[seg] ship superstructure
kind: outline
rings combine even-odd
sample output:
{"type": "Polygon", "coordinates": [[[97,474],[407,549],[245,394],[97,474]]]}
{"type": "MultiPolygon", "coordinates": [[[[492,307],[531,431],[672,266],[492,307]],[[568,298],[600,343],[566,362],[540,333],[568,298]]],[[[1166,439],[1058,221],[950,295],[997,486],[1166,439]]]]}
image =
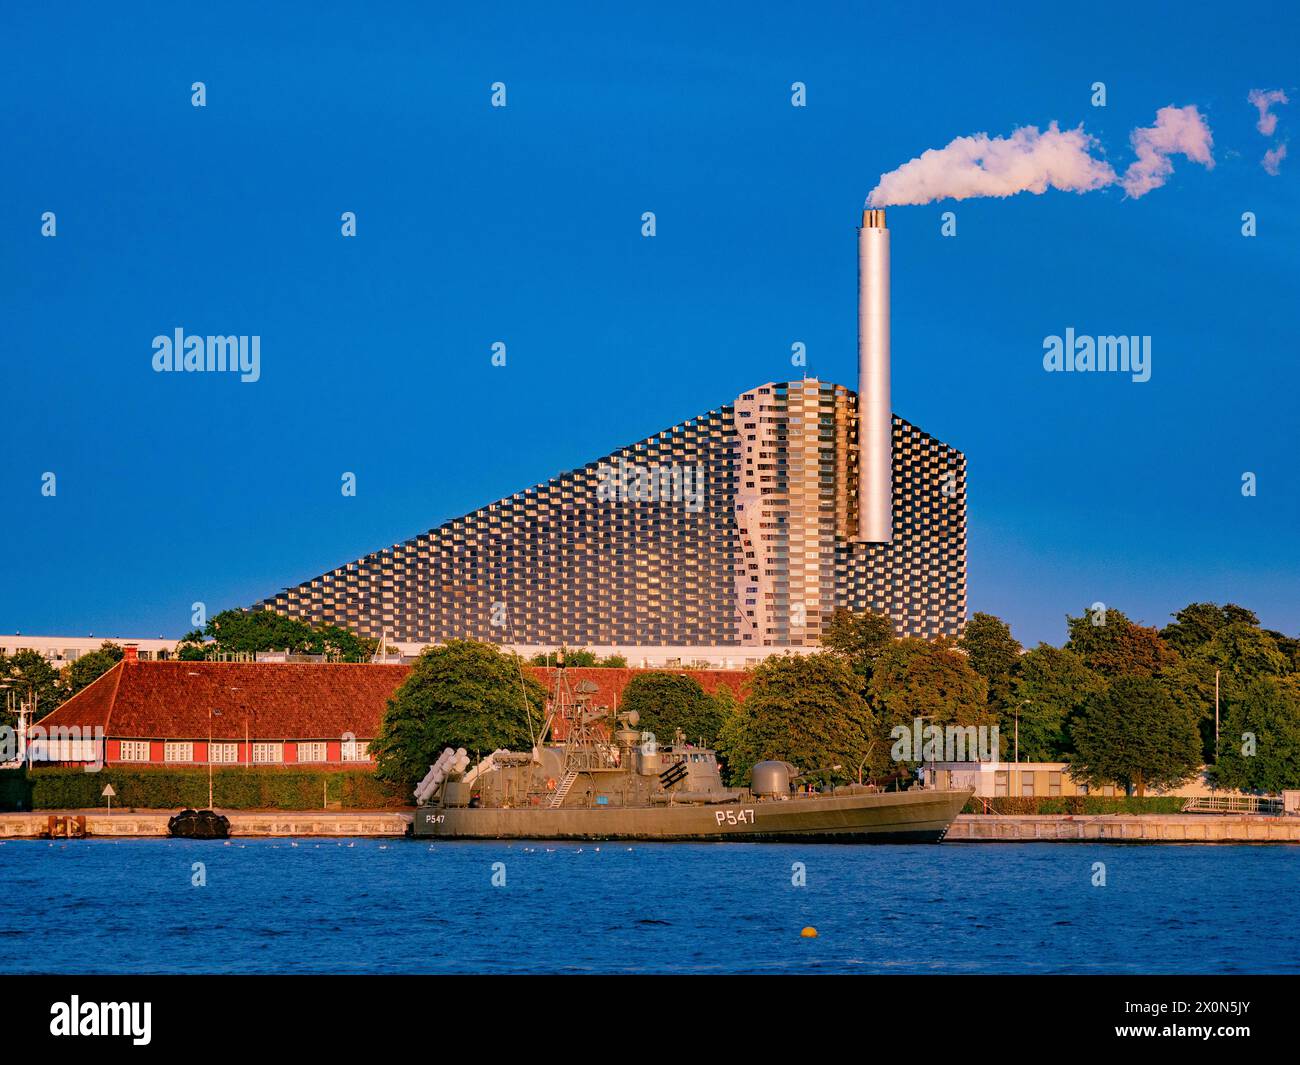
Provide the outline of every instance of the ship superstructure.
{"type": "Polygon", "coordinates": [[[784,761],[763,761],[754,766],[749,788],[725,787],[715,750],[690,744],[679,731],[668,745],[639,728],[638,714],[591,705],[595,686],[585,681],[571,687],[565,670],[560,667],[538,740],[529,753],[498,749],[473,765],[465,749],[446,749],[414,791],[418,802],[413,835],[459,839],[601,839],[865,842],[939,842],[972,791],[921,789],[887,792],[865,783],[814,788],[811,775],[784,761]]]}

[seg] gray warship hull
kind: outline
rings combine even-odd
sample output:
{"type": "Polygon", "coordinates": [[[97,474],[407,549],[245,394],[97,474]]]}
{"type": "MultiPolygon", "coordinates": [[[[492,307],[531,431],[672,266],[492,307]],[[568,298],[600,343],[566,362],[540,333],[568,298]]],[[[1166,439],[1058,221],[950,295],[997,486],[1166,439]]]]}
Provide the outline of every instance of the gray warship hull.
{"type": "Polygon", "coordinates": [[[431,806],[416,809],[412,830],[414,837],[460,840],[621,840],[698,842],[939,843],[972,793],[968,790],[915,790],[900,792],[819,796],[794,796],[788,799],[701,804],[667,804],[651,807],[593,807],[579,806],[502,808],[431,806]]]}

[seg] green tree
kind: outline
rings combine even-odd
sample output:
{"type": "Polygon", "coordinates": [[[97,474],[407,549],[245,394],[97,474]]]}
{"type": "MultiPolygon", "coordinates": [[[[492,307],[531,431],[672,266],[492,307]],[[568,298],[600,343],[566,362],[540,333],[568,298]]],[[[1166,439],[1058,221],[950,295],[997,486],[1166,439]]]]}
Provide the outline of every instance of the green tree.
{"type": "Polygon", "coordinates": [[[22,702],[35,707],[35,715],[28,720],[33,723],[58,707],[66,697],[66,691],[61,684],[59,674],[40,653],[29,649],[19,651],[6,659],[4,679],[10,686],[7,690],[14,692],[15,703],[22,702]]]}
{"type": "Polygon", "coordinates": [[[124,657],[124,650],[119,646],[109,641],[104,641],[98,650],[81,655],[66,668],[65,684],[67,696],[71,697],[92,683],[105,673],[124,657]]]}
{"type": "Polygon", "coordinates": [[[485,755],[499,748],[527,748],[530,739],[529,714],[536,732],[540,727],[547,694],[541,685],[522,671],[519,658],[487,643],[455,640],[426,650],[413,665],[407,679],[389,701],[379,731],[371,747],[376,759],[376,771],[383,779],[409,786],[422,778],[445,747],[463,747],[468,753],[485,755]]]}
{"type": "Polygon", "coordinates": [[[298,654],[309,653],[313,636],[311,627],[303,621],[281,615],[271,610],[254,610],[232,609],[218,613],[209,618],[204,632],[217,643],[217,650],[223,653],[253,653],[262,651],[283,650],[298,654]]]}
{"type": "Polygon", "coordinates": [[[725,719],[725,710],[719,701],[706,693],[696,677],[665,671],[652,671],[635,673],[625,688],[619,706],[619,712],[635,711],[640,716],[637,728],[654,733],[660,743],[671,743],[676,729],[681,728],[688,742],[703,741],[706,746],[715,743],[725,719]]]}
{"type": "Polygon", "coordinates": [[[1022,648],[1005,622],[991,614],[976,612],[968,622],[958,646],[967,653],[969,662],[973,669],[986,679],[988,686],[990,704],[1000,715],[1010,706],[1013,698],[1014,679],[1020,663],[1022,648]]]}
{"type": "Polygon", "coordinates": [[[1007,752],[1013,743],[1016,725],[1015,712],[1019,714],[1019,756],[1025,761],[1057,761],[1066,758],[1071,750],[1069,723],[1089,697],[1105,688],[1104,680],[1087,668],[1080,657],[1072,651],[1041,643],[1021,657],[1013,691],[1011,712],[1000,717],[1001,732],[1007,752]]]}
{"type": "Polygon", "coordinates": [[[590,650],[582,649],[557,648],[555,651],[536,654],[530,661],[531,665],[542,667],[557,666],[561,653],[566,667],[580,668],[585,667],[595,667],[600,665],[597,655],[590,650]]]}
{"type": "Polygon", "coordinates": [[[1273,639],[1278,649],[1289,663],[1287,670],[1288,673],[1300,672],[1300,639],[1291,637],[1275,630],[1260,630],[1273,639]]]}
{"type": "Polygon", "coordinates": [[[208,620],[205,632],[215,643],[204,644],[197,630],[184,637],[178,651],[183,660],[203,659],[213,652],[224,654],[287,651],[292,654],[327,655],[336,660],[355,662],[367,662],[377,650],[380,641],[370,637],[362,637],[343,627],[327,624],[316,629],[303,620],[287,617],[269,610],[251,610],[233,609],[221,612],[208,620]]]}
{"type": "Polygon", "coordinates": [[[728,766],[731,783],[747,783],[754,763],[767,759],[787,760],[808,771],[839,764],[846,776],[855,775],[859,764],[870,756],[876,736],[875,719],[862,695],[860,678],[842,657],[824,652],[805,655],[789,654],[770,657],[751,669],[749,692],[737,712],[725,721],[718,746],[728,766]]]}
{"type": "Polygon", "coordinates": [[[1245,683],[1259,677],[1282,675],[1289,671],[1290,661],[1279,649],[1273,637],[1256,627],[1242,622],[1237,622],[1222,627],[1202,649],[1203,655],[1213,666],[1233,674],[1238,681],[1245,683]]]}
{"type": "Polygon", "coordinates": [[[1256,614],[1235,604],[1193,603],[1174,614],[1174,621],[1162,631],[1162,637],[1182,653],[1176,663],[1162,667],[1159,676],[1177,701],[1195,712],[1200,728],[1204,758],[1208,763],[1216,760],[1214,739],[1216,671],[1221,715],[1238,702],[1255,679],[1282,676],[1295,671],[1287,637],[1259,628],[1256,614]]]}
{"type": "Polygon", "coordinates": [[[1152,676],[1177,659],[1177,652],[1163,641],[1156,629],[1134,624],[1118,609],[1107,608],[1087,611],[1079,617],[1067,616],[1068,638],[1065,646],[1080,656],[1087,667],[1104,677],[1133,676],[1152,676]]]}
{"type": "Polygon", "coordinates": [[[378,650],[380,640],[369,637],[362,637],[345,628],[327,624],[318,629],[312,629],[308,642],[308,653],[326,655],[335,660],[349,662],[365,662],[370,660],[378,650]]]}
{"type": "Polygon", "coordinates": [[[916,638],[906,638],[894,642],[876,661],[868,690],[870,701],[886,732],[895,725],[911,725],[915,717],[936,725],[956,724],[969,725],[992,724],[997,720],[987,706],[987,682],[971,665],[966,656],[941,642],[931,642],[916,638]]]}
{"type": "Polygon", "coordinates": [[[1258,678],[1248,685],[1241,699],[1230,709],[1222,731],[1219,760],[1213,771],[1214,779],[1219,786],[1276,794],[1286,789],[1300,788],[1300,692],[1295,684],[1273,678],[1258,678]]]}
{"type": "MultiPolygon", "coordinates": [[[[721,750],[721,741],[731,722],[735,720],[740,712],[740,701],[731,687],[720,682],[710,696],[716,705],[716,712],[719,722],[717,733],[713,745],[724,779],[731,779],[732,773],[725,752],[721,750]]],[[[742,767],[746,769],[753,767],[742,767]]]]}
{"type": "Polygon", "coordinates": [[[1190,778],[1201,764],[1201,742],[1194,717],[1176,703],[1168,691],[1152,676],[1118,676],[1102,691],[1089,698],[1071,728],[1076,755],[1070,759],[1071,775],[1092,785],[1115,783],[1134,788],[1141,798],[1147,787],[1165,788],[1175,786],[1190,778]]]}
{"type": "Polygon", "coordinates": [[[199,629],[195,629],[183,636],[177,646],[177,655],[180,660],[187,661],[200,661],[206,658],[211,645],[206,644],[203,631],[199,629]]]}
{"type": "Polygon", "coordinates": [[[5,654],[0,653],[0,727],[8,727],[13,728],[17,726],[17,713],[10,713],[10,706],[16,704],[18,697],[16,688],[10,680],[9,660],[5,654]]]}
{"type": "Polygon", "coordinates": [[[856,615],[843,607],[835,610],[822,632],[820,642],[825,650],[844,659],[863,677],[869,677],[875,661],[895,639],[894,622],[886,615],[864,612],[856,615]]]}
{"type": "MultiPolygon", "coordinates": [[[[1202,743],[1202,761],[1207,764],[1214,763],[1215,756],[1215,666],[1202,654],[1189,654],[1163,669],[1158,678],[1177,704],[1197,721],[1202,743]]],[[[1242,688],[1233,674],[1223,674],[1220,681],[1220,704],[1225,709],[1240,696],[1242,688]]]]}
{"type": "Polygon", "coordinates": [[[624,669],[628,668],[628,663],[626,658],[621,655],[610,655],[597,663],[598,666],[605,668],[617,668],[624,669]]]}
{"type": "Polygon", "coordinates": [[[1190,604],[1172,615],[1174,620],[1160,632],[1162,639],[1181,654],[1194,653],[1212,640],[1219,630],[1230,624],[1243,623],[1252,626],[1258,626],[1258,618],[1253,612],[1234,604],[1218,605],[1213,603],[1204,602],[1190,604]]]}

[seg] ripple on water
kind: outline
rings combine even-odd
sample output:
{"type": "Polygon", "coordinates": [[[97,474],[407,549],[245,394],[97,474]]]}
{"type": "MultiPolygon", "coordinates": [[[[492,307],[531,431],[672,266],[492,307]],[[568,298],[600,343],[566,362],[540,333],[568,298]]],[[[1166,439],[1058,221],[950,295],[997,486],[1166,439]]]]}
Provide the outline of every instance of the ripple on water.
{"type": "MultiPolygon", "coordinates": [[[[91,840],[59,845],[7,840],[0,862],[0,898],[22,898],[25,911],[39,915],[40,969],[59,972],[766,972],[1300,972],[1300,922],[1275,922],[1266,938],[1258,935],[1258,900],[1284,897],[1294,880],[1294,847],[1143,847],[1037,844],[870,847],[639,844],[635,847],[354,840],[342,842],[244,840],[233,846],[195,841],[91,840]],[[1105,861],[1108,887],[1093,887],[1092,864],[1105,861]],[[192,886],[194,861],[206,866],[206,887],[192,886]],[[173,928],[166,936],[127,935],[140,927],[173,928]],[[794,862],[804,863],[807,886],[792,886],[794,862]],[[505,863],[506,885],[493,887],[493,865],[505,863]],[[799,939],[806,925],[818,927],[818,939],[799,939]]],[[[22,971],[36,960],[14,950],[0,964],[0,971],[22,971]]],[[[8,933],[29,938],[36,926],[18,923],[8,933]]]]}

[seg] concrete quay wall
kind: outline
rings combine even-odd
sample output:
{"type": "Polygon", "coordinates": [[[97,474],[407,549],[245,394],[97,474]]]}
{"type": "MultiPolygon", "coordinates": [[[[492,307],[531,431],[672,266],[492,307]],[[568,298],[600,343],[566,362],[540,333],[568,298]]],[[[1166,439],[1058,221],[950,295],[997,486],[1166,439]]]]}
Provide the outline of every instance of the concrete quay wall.
{"type": "Polygon", "coordinates": [[[1234,814],[982,815],[958,815],[945,839],[958,842],[1081,841],[1156,843],[1300,843],[1300,817],[1234,814]]]}
{"type": "MultiPolygon", "coordinates": [[[[398,837],[405,835],[412,818],[411,814],[394,811],[377,810],[342,812],[318,811],[221,811],[230,821],[232,837],[398,837]]],[[[57,811],[54,816],[75,819],[84,815],[86,836],[125,838],[167,836],[167,824],[174,811],[106,812],[102,810],[78,811],[57,811]]],[[[48,832],[51,811],[0,814],[0,839],[41,838],[48,832]]]]}
{"type": "MultiPolygon", "coordinates": [[[[1225,843],[1300,843],[1300,817],[1231,814],[1179,815],[963,815],[958,816],[945,838],[951,842],[1046,842],[1225,843]]],[[[322,811],[224,811],[231,823],[231,837],[400,837],[406,834],[412,815],[406,812],[378,810],[342,812],[322,811]]],[[[173,811],[113,812],[89,811],[60,811],[56,816],[72,818],[85,816],[87,836],[121,838],[167,836],[167,823],[173,811]]],[[[0,813],[0,839],[42,838],[48,832],[50,812],[0,813]]]]}

